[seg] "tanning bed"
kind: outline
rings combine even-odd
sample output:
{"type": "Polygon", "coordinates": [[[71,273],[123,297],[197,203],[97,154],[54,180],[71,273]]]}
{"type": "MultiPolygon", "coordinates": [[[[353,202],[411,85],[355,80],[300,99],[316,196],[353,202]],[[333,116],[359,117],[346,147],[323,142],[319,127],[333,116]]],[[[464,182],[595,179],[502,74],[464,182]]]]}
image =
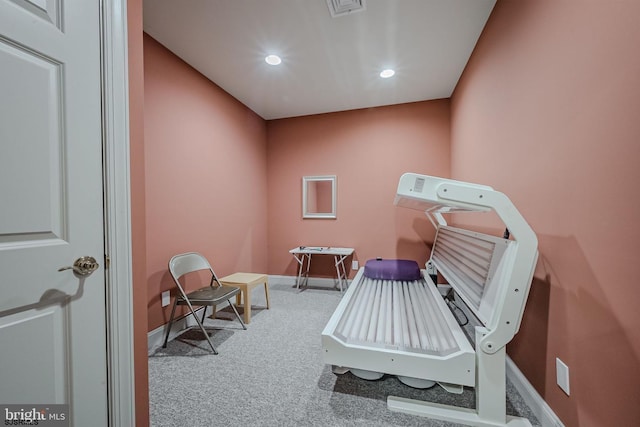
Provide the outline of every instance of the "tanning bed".
{"type": "Polygon", "coordinates": [[[399,206],[423,211],[437,230],[427,267],[416,276],[392,277],[367,273],[366,266],[360,269],[322,332],[322,343],[325,363],[333,365],[336,373],[349,371],[362,378],[374,380],[385,374],[398,376],[403,383],[416,387],[428,387],[437,382],[449,392],[461,392],[463,386],[475,387],[476,408],[470,409],[390,396],[387,401],[390,410],[470,425],[485,426],[530,426],[528,419],[506,416],[506,381],[505,366],[506,344],[518,333],[538,255],[536,235],[506,195],[487,186],[406,172],[400,179],[394,203],[399,206]],[[498,237],[470,230],[449,226],[444,218],[445,214],[465,211],[478,212],[494,211],[510,232],[511,238],[498,237]],[[482,325],[475,328],[475,340],[469,340],[447,305],[432,278],[437,272],[442,276],[482,325]]]}

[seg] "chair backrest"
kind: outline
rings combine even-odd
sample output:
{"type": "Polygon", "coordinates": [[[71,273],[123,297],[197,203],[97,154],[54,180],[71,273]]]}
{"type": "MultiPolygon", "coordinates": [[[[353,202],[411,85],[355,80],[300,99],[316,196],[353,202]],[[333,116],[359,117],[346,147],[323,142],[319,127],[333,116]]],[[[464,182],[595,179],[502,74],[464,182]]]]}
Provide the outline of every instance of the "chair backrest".
{"type": "Polygon", "coordinates": [[[191,252],[173,256],[169,262],[169,270],[171,274],[176,282],[185,274],[201,270],[208,270],[212,273],[214,273],[207,259],[201,254],[195,252],[191,252]]]}

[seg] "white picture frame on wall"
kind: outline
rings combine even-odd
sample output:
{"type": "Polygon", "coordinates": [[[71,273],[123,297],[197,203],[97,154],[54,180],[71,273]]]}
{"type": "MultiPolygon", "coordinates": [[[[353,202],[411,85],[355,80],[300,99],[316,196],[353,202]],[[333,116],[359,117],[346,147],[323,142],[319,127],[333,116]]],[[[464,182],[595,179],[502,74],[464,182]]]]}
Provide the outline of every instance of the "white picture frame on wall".
{"type": "Polygon", "coordinates": [[[334,175],[324,175],[322,176],[304,176],[302,182],[302,214],[304,219],[337,219],[336,201],[337,197],[337,177],[334,175]]]}

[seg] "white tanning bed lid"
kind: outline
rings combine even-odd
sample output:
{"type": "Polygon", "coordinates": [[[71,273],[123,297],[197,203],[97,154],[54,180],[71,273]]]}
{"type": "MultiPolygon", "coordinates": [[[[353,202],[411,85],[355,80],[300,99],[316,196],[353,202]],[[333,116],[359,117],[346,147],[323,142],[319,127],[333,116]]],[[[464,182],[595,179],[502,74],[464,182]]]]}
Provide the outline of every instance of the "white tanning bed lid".
{"type": "Polygon", "coordinates": [[[445,213],[465,211],[478,211],[485,212],[492,209],[481,203],[477,204],[465,201],[447,198],[448,186],[454,186],[457,188],[465,188],[471,190],[494,191],[492,187],[471,183],[413,173],[405,173],[401,177],[399,182],[394,204],[398,206],[414,209],[429,213],[445,213]]]}

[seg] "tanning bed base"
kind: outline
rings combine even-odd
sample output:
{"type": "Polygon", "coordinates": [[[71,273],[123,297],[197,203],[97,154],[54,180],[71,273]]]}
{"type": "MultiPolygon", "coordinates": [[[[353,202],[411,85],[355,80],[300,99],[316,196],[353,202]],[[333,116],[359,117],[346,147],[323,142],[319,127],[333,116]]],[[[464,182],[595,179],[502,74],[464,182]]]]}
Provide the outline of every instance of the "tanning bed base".
{"type": "Polygon", "coordinates": [[[419,388],[425,388],[436,382],[455,384],[473,386],[475,375],[475,352],[464,333],[447,307],[441,295],[429,277],[423,272],[423,279],[414,281],[399,281],[372,279],[364,276],[364,266],[358,272],[326,327],[322,337],[325,363],[351,370],[354,375],[366,379],[378,379],[384,374],[396,375],[404,383],[419,388]]]}

